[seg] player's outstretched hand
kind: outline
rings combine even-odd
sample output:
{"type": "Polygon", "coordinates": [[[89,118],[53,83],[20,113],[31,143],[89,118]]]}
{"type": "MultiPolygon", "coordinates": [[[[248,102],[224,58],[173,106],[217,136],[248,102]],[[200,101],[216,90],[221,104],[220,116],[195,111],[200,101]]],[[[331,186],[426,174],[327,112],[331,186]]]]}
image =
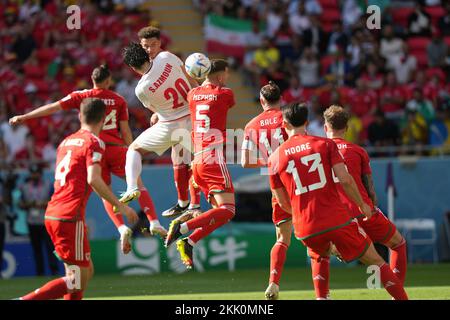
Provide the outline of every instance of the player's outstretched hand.
{"type": "Polygon", "coordinates": [[[153,113],[150,120],[150,126],[152,126],[156,124],[159,120],[158,114],[157,113],[153,113]]]}
{"type": "Polygon", "coordinates": [[[9,123],[11,126],[18,125],[24,122],[23,116],[19,115],[17,116],[15,116],[9,119],[9,123]]]}
{"type": "Polygon", "coordinates": [[[138,222],[139,218],[136,212],[130,207],[123,205],[123,210],[121,210],[122,214],[124,214],[127,218],[127,219],[130,224],[134,224],[138,222]]]}
{"type": "Polygon", "coordinates": [[[364,203],[362,207],[360,208],[361,212],[365,215],[364,221],[366,221],[370,219],[373,213],[371,207],[365,203],[364,203]]]}

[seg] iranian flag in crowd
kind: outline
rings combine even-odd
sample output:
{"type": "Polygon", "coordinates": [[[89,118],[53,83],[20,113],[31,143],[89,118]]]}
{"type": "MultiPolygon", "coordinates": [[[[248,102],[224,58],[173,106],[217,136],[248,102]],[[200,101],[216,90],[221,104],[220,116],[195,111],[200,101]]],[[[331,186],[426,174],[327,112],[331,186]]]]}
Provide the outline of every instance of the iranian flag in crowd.
{"type": "Polygon", "coordinates": [[[248,36],[252,33],[252,20],[244,20],[210,14],[206,17],[205,30],[205,35],[208,53],[218,53],[235,57],[241,61],[245,52],[245,48],[248,36]]]}

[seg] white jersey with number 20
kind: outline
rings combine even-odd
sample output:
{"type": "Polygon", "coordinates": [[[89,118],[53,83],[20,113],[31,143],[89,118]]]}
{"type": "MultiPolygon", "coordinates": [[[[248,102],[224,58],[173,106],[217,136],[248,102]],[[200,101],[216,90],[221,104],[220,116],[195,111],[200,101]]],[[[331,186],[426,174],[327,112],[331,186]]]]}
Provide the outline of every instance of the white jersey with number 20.
{"type": "Polygon", "coordinates": [[[167,51],[163,51],[157,55],[153,61],[153,65],[147,73],[142,76],[135,90],[136,95],[145,107],[150,108],[154,108],[158,114],[160,120],[165,121],[175,120],[190,114],[187,99],[187,95],[191,88],[188,80],[183,71],[183,62],[175,55],[167,51]]]}

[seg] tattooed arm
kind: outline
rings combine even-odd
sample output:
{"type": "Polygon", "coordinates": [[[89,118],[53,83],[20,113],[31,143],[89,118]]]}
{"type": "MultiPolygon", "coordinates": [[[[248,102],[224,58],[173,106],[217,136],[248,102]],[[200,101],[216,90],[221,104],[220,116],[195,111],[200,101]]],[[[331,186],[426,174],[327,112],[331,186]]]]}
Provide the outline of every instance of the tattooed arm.
{"type": "Polygon", "coordinates": [[[378,204],[376,193],[374,187],[372,176],[371,174],[363,174],[361,178],[364,186],[368,194],[374,205],[375,206],[379,205],[378,204]]]}

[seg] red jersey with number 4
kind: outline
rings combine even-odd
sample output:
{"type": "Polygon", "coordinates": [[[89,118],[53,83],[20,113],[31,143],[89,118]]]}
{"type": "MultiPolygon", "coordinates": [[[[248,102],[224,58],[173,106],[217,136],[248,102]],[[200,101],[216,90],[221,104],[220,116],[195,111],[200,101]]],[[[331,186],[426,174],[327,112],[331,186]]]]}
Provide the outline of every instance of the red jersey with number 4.
{"type": "Polygon", "coordinates": [[[107,89],[88,89],[90,90],[75,91],[71,93],[59,101],[59,102],[64,110],[76,109],[79,110],[82,100],[86,98],[97,98],[103,100],[106,106],[106,117],[102,132],[100,133],[100,137],[106,144],[119,145],[125,145],[119,130],[119,121],[128,121],[129,118],[127,105],[125,99],[117,93],[107,89]]]}
{"type": "Polygon", "coordinates": [[[199,152],[215,145],[225,144],[226,134],[226,128],[227,114],[229,109],[234,106],[235,102],[233,91],[229,88],[217,86],[212,84],[207,84],[195,88],[190,91],[188,95],[188,99],[191,117],[192,129],[192,136],[194,144],[194,151],[199,152]]]}
{"type": "Polygon", "coordinates": [[[341,202],[336,185],[333,180],[332,167],[337,164],[344,162],[335,143],[330,139],[298,134],[291,137],[276,150],[269,158],[270,174],[270,184],[272,189],[285,188],[291,200],[293,223],[296,237],[302,240],[340,227],[350,223],[351,219],[347,209],[341,202]]]}
{"type": "MultiPolygon", "coordinates": [[[[340,138],[335,138],[334,141],[337,145],[340,152],[344,158],[347,169],[350,174],[354,179],[361,195],[365,203],[367,203],[373,210],[374,208],[373,204],[362,182],[362,175],[371,174],[370,160],[366,151],[361,147],[357,145],[340,138]]],[[[341,185],[337,183],[338,190],[341,200],[350,210],[350,214],[354,217],[362,216],[362,214],[358,207],[346,194],[341,185]]]]}
{"type": "Polygon", "coordinates": [[[283,122],[282,113],[279,109],[268,109],[263,112],[254,118],[246,125],[244,135],[244,140],[242,148],[244,150],[253,150],[258,149],[263,157],[266,159],[288,138],[286,131],[282,126],[283,122]]]}
{"type": "Polygon", "coordinates": [[[83,220],[85,216],[85,208],[89,197],[92,190],[87,182],[87,168],[96,163],[101,163],[105,148],[103,141],[89,131],[81,129],[68,137],[62,141],[57,150],[57,156],[55,174],[54,193],[47,207],[45,215],[47,219],[64,220],[83,220]]]}

